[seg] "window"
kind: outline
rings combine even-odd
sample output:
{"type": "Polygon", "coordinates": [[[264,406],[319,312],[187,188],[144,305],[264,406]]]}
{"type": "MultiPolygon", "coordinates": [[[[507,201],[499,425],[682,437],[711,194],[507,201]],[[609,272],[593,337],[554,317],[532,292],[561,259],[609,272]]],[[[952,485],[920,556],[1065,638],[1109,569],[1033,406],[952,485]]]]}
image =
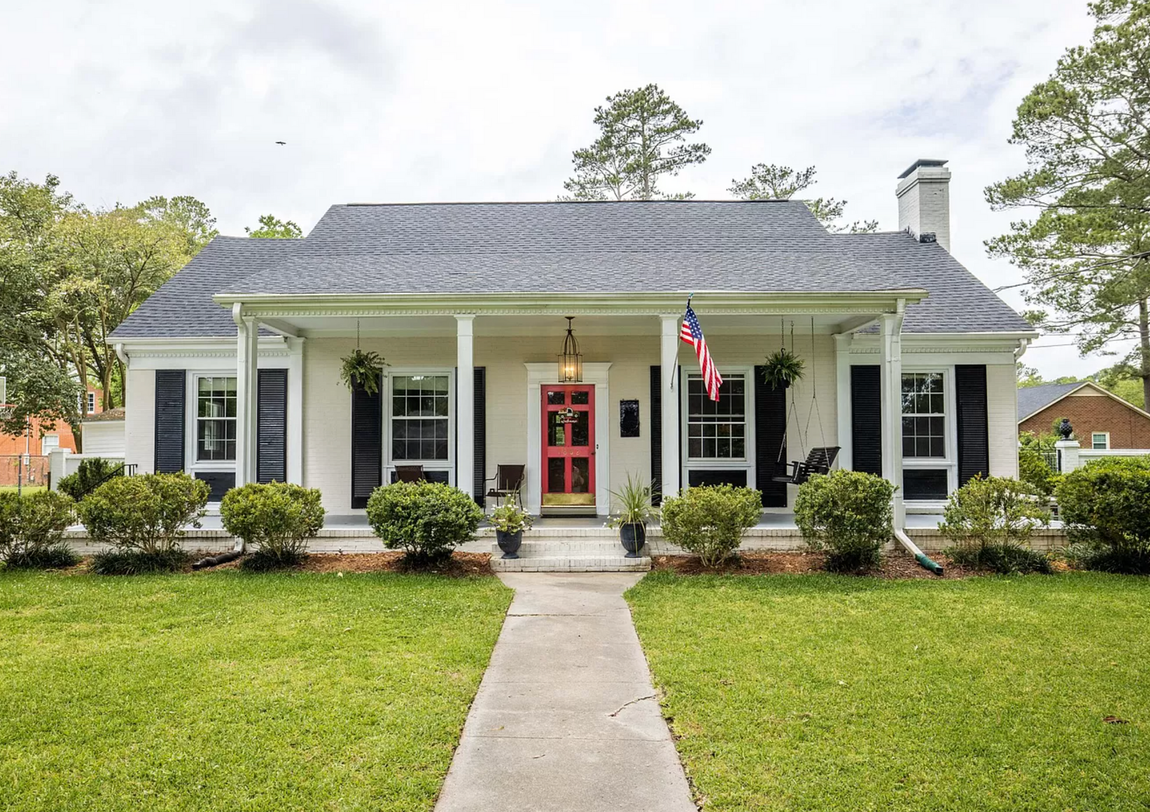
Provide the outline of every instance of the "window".
{"type": "Polygon", "coordinates": [[[236,399],[237,381],[236,377],[204,376],[196,380],[196,462],[234,461],[236,457],[236,399]]]}
{"type": "Polygon", "coordinates": [[[450,382],[448,374],[434,375],[397,375],[392,378],[392,459],[396,461],[447,461],[449,457],[449,434],[450,382]]]}
{"type": "Polygon", "coordinates": [[[911,458],[946,458],[944,378],[942,372],[916,372],[902,374],[902,416],[903,456],[911,458]]]}
{"type": "Polygon", "coordinates": [[[96,408],[96,393],[89,391],[87,394],[87,413],[94,413],[96,408]]]}
{"type": "Polygon", "coordinates": [[[1110,436],[1108,432],[1094,432],[1092,435],[1092,448],[1096,450],[1106,450],[1110,448],[1110,436]]]}
{"type": "Polygon", "coordinates": [[[703,379],[700,375],[689,375],[687,393],[688,421],[688,459],[721,460],[740,460],[746,458],[746,403],[744,374],[730,374],[724,380],[720,388],[720,399],[716,402],[709,399],[703,379]]]}

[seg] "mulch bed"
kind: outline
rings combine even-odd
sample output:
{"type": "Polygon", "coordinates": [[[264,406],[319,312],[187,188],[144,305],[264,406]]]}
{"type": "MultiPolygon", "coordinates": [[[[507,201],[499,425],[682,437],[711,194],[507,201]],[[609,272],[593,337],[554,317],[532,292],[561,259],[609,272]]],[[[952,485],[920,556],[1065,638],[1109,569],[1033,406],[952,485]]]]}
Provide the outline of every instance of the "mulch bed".
{"type": "Polygon", "coordinates": [[[309,554],[299,571],[326,573],[336,572],[353,573],[392,572],[423,572],[458,577],[493,574],[490,565],[491,553],[469,553],[456,551],[443,565],[426,569],[414,569],[406,565],[401,552],[334,554],[309,554]]]}
{"type": "MultiPolygon", "coordinates": [[[[683,574],[759,575],[766,574],[807,574],[823,572],[824,555],[815,553],[797,552],[751,551],[740,553],[737,558],[715,568],[704,567],[697,556],[653,556],[653,570],[668,570],[683,574]]],[[[885,555],[880,569],[861,574],[886,579],[960,579],[986,573],[956,565],[946,555],[939,553],[929,556],[944,567],[944,576],[937,576],[918,565],[913,558],[900,552],[885,555]]]]}

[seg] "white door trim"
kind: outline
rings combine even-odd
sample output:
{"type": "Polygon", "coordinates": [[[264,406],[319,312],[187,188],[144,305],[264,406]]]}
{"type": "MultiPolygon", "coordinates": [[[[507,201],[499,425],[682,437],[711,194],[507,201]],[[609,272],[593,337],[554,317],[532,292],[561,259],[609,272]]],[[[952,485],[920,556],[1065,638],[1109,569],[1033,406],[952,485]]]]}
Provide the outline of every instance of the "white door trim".
{"type": "MultiPolygon", "coordinates": [[[[541,493],[542,479],[541,460],[542,448],[541,387],[545,384],[559,384],[557,363],[524,363],[527,370],[527,452],[525,483],[525,506],[529,513],[539,515],[541,508],[541,493]]],[[[596,446],[595,461],[596,488],[595,495],[597,516],[609,515],[610,484],[609,479],[609,432],[608,383],[610,363],[583,363],[583,384],[595,385],[595,434],[596,446]]]]}

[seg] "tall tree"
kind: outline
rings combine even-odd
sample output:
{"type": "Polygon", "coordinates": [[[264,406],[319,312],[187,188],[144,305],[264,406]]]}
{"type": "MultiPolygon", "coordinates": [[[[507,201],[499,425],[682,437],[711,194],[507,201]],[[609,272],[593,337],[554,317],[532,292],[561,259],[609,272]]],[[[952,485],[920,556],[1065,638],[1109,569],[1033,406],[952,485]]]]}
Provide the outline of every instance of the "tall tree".
{"type": "MultiPolygon", "coordinates": [[[[761,200],[768,199],[789,200],[796,194],[815,185],[817,169],[813,165],[797,171],[788,166],[760,163],[752,167],[750,176],[742,180],[733,180],[728,190],[735,197],[745,200],[761,200]]],[[[821,197],[803,200],[824,227],[833,232],[872,233],[878,230],[878,220],[855,221],[848,224],[841,223],[847,201],[821,197]]]]}
{"type": "Polygon", "coordinates": [[[177,196],[170,199],[162,196],[153,196],[138,205],[145,222],[154,222],[168,225],[185,234],[187,241],[186,253],[193,257],[214,238],[220,234],[215,227],[216,219],[205,204],[194,197],[188,196],[177,196]]]}
{"type": "Polygon", "coordinates": [[[250,238],[273,239],[297,239],[303,236],[302,230],[298,224],[289,220],[281,220],[273,215],[269,214],[259,217],[259,226],[255,229],[245,227],[245,231],[250,238]]]}
{"type": "Polygon", "coordinates": [[[1028,169],[986,189],[986,197],[994,210],[1024,210],[1030,215],[1012,223],[1009,232],[986,243],[990,255],[1006,258],[1025,272],[1024,296],[1047,312],[1041,326],[1056,332],[1074,332],[1080,353],[1104,350],[1116,339],[1136,338],[1138,343],[1127,358],[1142,382],[1144,402],[1150,403],[1150,16],[1150,4],[1144,0],[1100,0],[1088,6],[1096,22],[1091,44],[1067,49],[1050,78],[1034,87],[1018,107],[1010,143],[1025,146],[1028,169]]]}
{"type": "Polygon", "coordinates": [[[594,122],[601,134],[590,146],[573,151],[574,175],[564,183],[566,200],[622,200],[683,199],[692,197],[691,193],[665,194],[658,186],[663,178],[676,176],[684,168],[703,163],[712,149],[704,143],[688,143],[687,139],[701,128],[703,121],[692,118],[654,83],[635,90],[625,90],[607,98],[607,105],[595,108],[594,122]]]}

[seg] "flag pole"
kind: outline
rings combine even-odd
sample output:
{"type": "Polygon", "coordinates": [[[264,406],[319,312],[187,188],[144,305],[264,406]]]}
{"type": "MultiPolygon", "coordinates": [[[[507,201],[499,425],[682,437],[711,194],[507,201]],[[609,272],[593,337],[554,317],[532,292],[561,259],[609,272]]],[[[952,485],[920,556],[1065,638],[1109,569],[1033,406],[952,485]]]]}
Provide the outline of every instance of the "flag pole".
{"type": "MultiPolygon", "coordinates": [[[[679,366],[676,362],[675,369],[672,370],[672,374],[670,387],[670,391],[674,391],[675,383],[675,373],[679,370],[679,366]]],[[[689,291],[686,303],[686,308],[689,308],[691,300],[695,294],[689,291]]],[[[681,371],[679,374],[681,380],[681,371]]]]}

